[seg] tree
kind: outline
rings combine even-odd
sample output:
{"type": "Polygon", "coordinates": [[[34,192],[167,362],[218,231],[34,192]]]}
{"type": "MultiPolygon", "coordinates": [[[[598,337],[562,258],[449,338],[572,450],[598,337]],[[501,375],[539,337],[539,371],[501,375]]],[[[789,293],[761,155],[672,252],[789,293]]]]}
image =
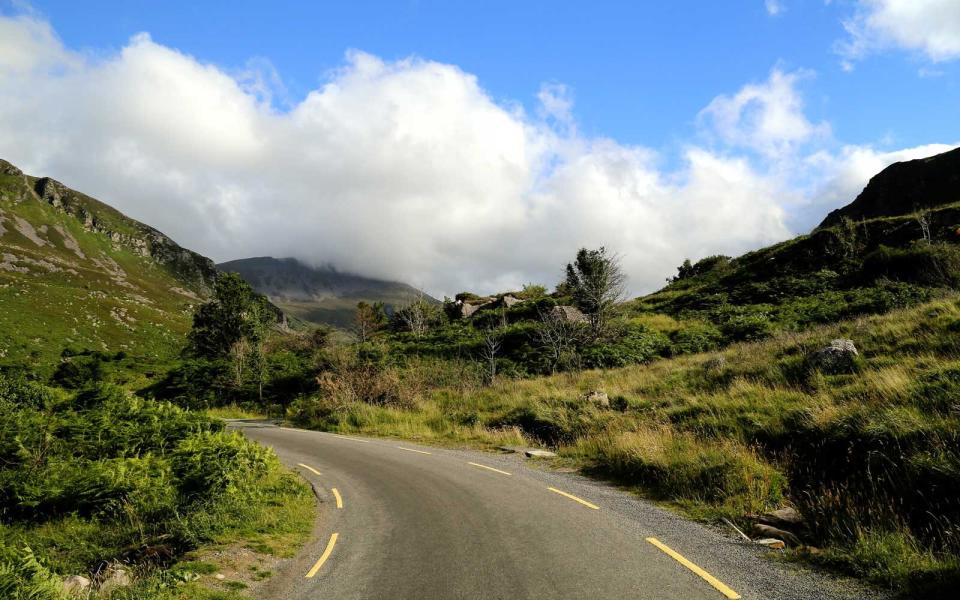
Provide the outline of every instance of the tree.
{"type": "Polygon", "coordinates": [[[374,302],[372,305],[364,301],[360,301],[357,305],[352,328],[358,339],[362,343],[368,341],[369,337],[384,327],[387,322],[387,317],[384,304],[383,302],[374,302]]]}
{"type": "Polygon", "coordinates": [[[577,362],[577,347],[585,338],[585,324],[568,320],[558,313],[550,311],[539,311],[540,324],[536,331],[536,338],[541,348],[545,350],[550,360],[550,368],[552,372],[571,366],[577,362]]]}
{"type": "Polygon", "coordinates": [[[423,336],[436,321],[438,317],[439,311],[434,305],[427,301],[423,293],[419,292],[417,296],[413,301],[396,311],[394,315],[394,320],[400,327],[412,333],[415,337],[419,338],[423,336]]]}
{"type": "Polygon", "coordinates": [[[236,274],[230,273],[218,276],[213,297],[210,301],[199,306],[193,315],[193,325],[188,337],[188,353],[194,357],[214,359],[228,358],[236,343],[245,337],[251,346],[261,341],[268,324],[276,320],[275,312],[264,297],[255,293],[249,285],[236,274]]]}
{"type": "Polygon", "coordinates": [[[487,378],[490,385],[495,381],[497,372],[497,358],[501,350],[502,346],[503,333],[507,324],[505,311],[501,309],[499,323],[486,329],[483,334],[481,348],[481,356],[487,365],[487,378]]]}
{"type": "Polygon", "coordinates": [[[565,282],[577,307],[589,317],[593,334],[597,337],[603,333],[612,311],[617,302],[621,300],[625,292],[626,277],[621,268],[619,255],[606,253],[605,247],[596,250],[580,249],[574,262],[567,265],[565,282]]]}

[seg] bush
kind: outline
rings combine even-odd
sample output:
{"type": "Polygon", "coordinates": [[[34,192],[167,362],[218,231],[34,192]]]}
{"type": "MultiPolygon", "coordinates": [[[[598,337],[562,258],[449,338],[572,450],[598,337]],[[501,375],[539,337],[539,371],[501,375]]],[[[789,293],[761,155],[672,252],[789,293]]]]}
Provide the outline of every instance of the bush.
{"type": "Polygon", "coordinates": [[[37,558],[31,549],[27,547],[17,550],[0,546],[0,597],[9,600],[65,600],[66,596],[62,583],[41,560],[37,558]]]}
{"type": "Polygon", "coordinates": [[[716,326],[705,322],[687,322],[679,329],[673,332],[670,337],[670,352],[674,355],[705,352],[715,350],[719,347],[723,334],[716,326]]]}
{"type": "Polygon", "coordinates": [[[893,248],[882,245],[865,257],[863,267],[863,277],[869,281],[883,278],[932,286],[955,287],[960,283],[960,247],[947,243],[934,243],[916,242],[906,248],[893,248]]]}
{"type": "Polygon", "coordinates": [[[246,440],[236,432],[203,432],[187,438],[180,442],[171,455],[171,459],[179,490],[186,500],[215,497],[222,494],[229,494],[244,489],[270,470],[278,467],[277,457],[268,449],[246,440]]]}

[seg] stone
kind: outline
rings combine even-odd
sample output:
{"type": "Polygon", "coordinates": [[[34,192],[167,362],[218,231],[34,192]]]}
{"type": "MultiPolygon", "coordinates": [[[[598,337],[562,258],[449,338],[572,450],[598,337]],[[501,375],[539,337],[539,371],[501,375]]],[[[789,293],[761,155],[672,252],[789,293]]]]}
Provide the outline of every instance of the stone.
{"type": "Polygon", "coordinates": [[[524,452],[527,457],[534,458],[552,458],[558,456],[554,452],[546,450],[540,449],[529,449],[524,452]]]}
{"type": "Polygon", "coordinates": [[[808,356],[808,363],[810,367],[826,374],[833,374],[848,373],[854,370],[856,359],[859,355],[858,351],[853,341],[848,339],[834,339],[829,345],[814,352],[808,356]]]}
{"type": "Polygon", "coordinates": [[[76,594],[85,592],[91,587],[91,582],[88,578],[78,575],[71,575],[63,579],[63,585],[64,591],[68,594],[76,594]]]}
{"type": "Polygon", "coordinates": [[[606,392],[599,390],[594,390],[587,393],[583,396],[583,400],[591,403],[603,408],[610,408],[610,401],[606,392]]]}
{"type": "Polygon", "coordinates": [[[587,316],[577,308],[573,306],[562,305],[553,307],[550,312],[550,317],[561,322],[578,323],[589,322],[587,316]]]}
{"type": "Polygon", "coordinates": [[[764,538],[753,541],[755,543],[773,549],[785,549],[785,542],[779,539],[771,538],[764,538]]]}
{"type": "Polygon", "coordinates": [[[501,297],[501,302],[504,307],[509,308],[524,301],[508,294],[501,297]]]}
{"type": "Polygon", "coordinates": [[[130,586],[132,582],[131,576],[128,571],[120,565],[112,564],[104,570],[100,579],[99,590],[101,594],[105,594],[110,591],[118,588],[130,586]]]}
{"type": "Polygon", "coordinates": [[[221,573],[217,573],[214,577],[218,580],[225,580],[225,575],[224,575],[221,573]]]}
{"type": "Polygon", "coordinates": [[[479,305],[477,305],[466,303],[462,303],[460,306],[460,314],[461,318],[467,318],[471,316],[479,309],[479,305]]]}
{"type": "Polygon", "coordinates": [[[769,512],[760,517],[760,521],[766,524],[778,527],[788,527],[786,528],[801,526],[803,523],[803,519],[799,512],[794,507],[787,507],[769,512]]]}
{"type": "Polygon", "coordinates": [[[753,532],[758,535],[768,538],[773,538],[778,539],[792,546],[798,546],[802,545],[800,539],[793,533],[779,529],[772,526],[758,523],[753,526],[753,532]]]}

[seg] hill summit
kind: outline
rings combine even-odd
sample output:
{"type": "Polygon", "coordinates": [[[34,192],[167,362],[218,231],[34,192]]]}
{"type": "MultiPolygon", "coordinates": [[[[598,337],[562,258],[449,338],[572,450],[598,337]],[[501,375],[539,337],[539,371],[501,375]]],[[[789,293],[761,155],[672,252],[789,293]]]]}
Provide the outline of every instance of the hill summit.
{"type": "Polygon", "coordinates": [[[287,314],[310,323],[346,327],[351,325],[358,302],[383,302],[389,310],[407,303],[424,293],[405,283],[375,279],[340,271],[332,266],[313,267],[293,258],[254,257],[226,262],[216,266],[224,272],[235,272],[248,282],[257,292],[263,294],[287,314]]]}
{"type": "Polygon", "coordinates": [[[859,221],[884,217],[908,215],[919,210],[928,210],[960,202],[960,147],[935,156],[892,164],[873,177],[858,197],[848,205],[830,212],[819,227],[829,227],[839,224],[844,217],[859,221]]]}

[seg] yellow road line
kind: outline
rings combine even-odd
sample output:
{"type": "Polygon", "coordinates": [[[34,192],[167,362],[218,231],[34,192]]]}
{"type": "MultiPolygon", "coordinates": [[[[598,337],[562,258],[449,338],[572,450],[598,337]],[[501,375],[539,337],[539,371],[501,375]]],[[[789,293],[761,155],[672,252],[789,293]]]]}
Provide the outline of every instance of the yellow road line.
{"type": "Polygon", "coordinates": [[[579,503],[595,510],[599,510],[599,506],[595,505],[569,493],[562,491],[552,487],[548,487],[549,490],[566,497],[579,503]]]}
{"type": "Polygon", "coordinates": [[[321,475],[321,472],[307,465],[302,463],[298,463],[298,466],[302,467],[312,472],[317,475],[321,475]]]}
{"type": "Polygon", "coordinates": [[[425,451],[399,446],[397,446],[397,448],[403,450],[422,454],[431,455],[432,453],[425,451]]]}
{"type": "Polygon", "coordinates": [[[339,492],[336,488],[332,488],[332,492],[334,496],[336,501],[336,505],[338,509],[342,509],[343,507],[343,503],[342,498],[339,492]]]}
{"type": "Polygon", "coordinates": [[[511,475],[511,473],[500,470],[495,468],[480,464],[472,462],[468,462],[468,464],[477,467],[485,469],[505,475],[511,475]]]}
{"type": "Polygon", "coordinates": [[[731,600],[738,600],[742,597],[737,593],[701,568],[688,560],[684,557],[661,542],[657,538],[649,537],[645,540],[652,544],[706,581],[726,597],[731,600]]]}
{"type": "Polygon", "coordinates": [[[331,554],[338,538],[338,533],[333,533],[323,553],[318,560],[305,576],[305,578],[313,578],[331,554]]]}
{"type": "Polygon", "coordinates": [[[338,434],[328,433],[328,435],[357,442],[364,443],[369,443],[369,441],[367,440],[351,437],[338,434]]]}

